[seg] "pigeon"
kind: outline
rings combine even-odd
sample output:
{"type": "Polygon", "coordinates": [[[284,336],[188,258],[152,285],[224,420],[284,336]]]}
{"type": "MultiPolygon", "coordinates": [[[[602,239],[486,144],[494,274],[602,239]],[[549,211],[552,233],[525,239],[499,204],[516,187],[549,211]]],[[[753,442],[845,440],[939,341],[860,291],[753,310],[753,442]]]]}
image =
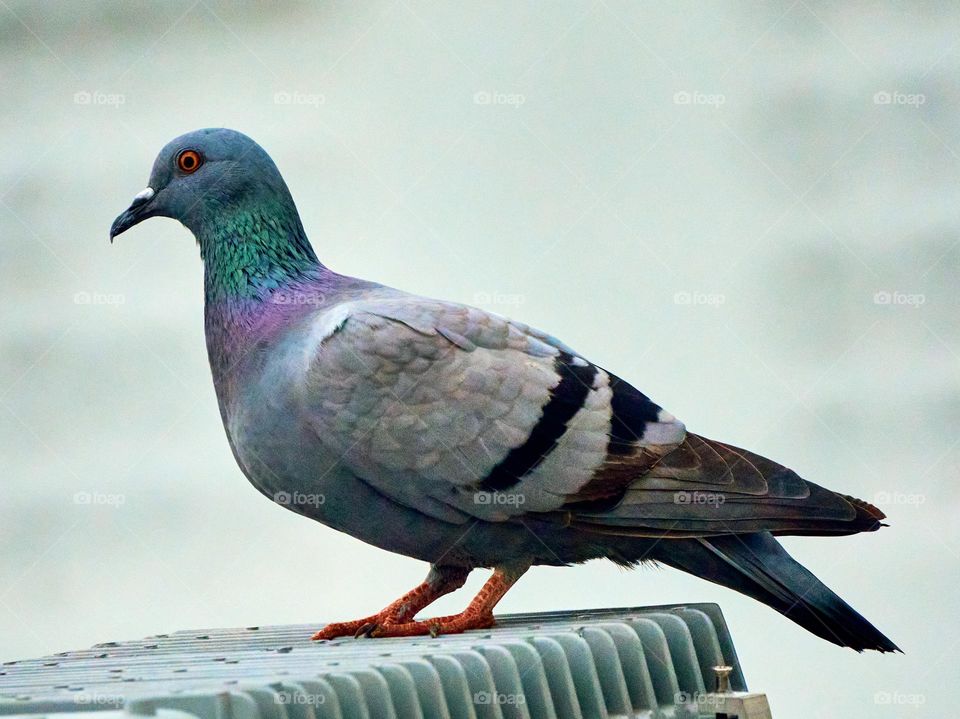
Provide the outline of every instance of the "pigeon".
{"type": "Polygon", "coordinates": [[[239,468],[259,492],[289,509],[377,547],[430,563],[427,579],[373,616],[325,625],[313,638],[437,635],[492,627],[495,605],[532,565],[568,566],[603,557],[628,568],[646,563],[677,568],[759,600],[824,640],[856,650],[899,651],[897,646],[784,550],[777,535],[841,536],[878,530],[885,516],[876,506],[805,481],[792,470],[755,453],[687,431],[683,423],[627,382],[547,333],[481,309],[406,293],[374,282],[338,274],[321,263],[308,239],[290,192],[272,158],[254,140],[234,130],[210,127],[176,137],[158,153],[146,187],[111,225],[110,240],[154,215],[176,219],[195,235],[204,267],[205,339],[223,426],[239,468]],[[461,587],[477,567],[493,570],[488,580],[462,613],[428,619],[416,618],[431,602],[461,587]]]}

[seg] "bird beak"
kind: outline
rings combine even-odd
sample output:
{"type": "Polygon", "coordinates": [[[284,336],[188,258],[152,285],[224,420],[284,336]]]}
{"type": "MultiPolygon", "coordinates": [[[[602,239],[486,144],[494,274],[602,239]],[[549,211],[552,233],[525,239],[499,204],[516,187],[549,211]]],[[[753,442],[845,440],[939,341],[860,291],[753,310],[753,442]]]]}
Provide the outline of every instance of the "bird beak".
{"type": "Polygon", "coordinates": [[[153,188],[147,187],[134,197],[129,207],[114,220],[110,230],[110,238],[111,244],[115,237],[147,218],[152,216],[151,202],[156,194],[153,188]]]}

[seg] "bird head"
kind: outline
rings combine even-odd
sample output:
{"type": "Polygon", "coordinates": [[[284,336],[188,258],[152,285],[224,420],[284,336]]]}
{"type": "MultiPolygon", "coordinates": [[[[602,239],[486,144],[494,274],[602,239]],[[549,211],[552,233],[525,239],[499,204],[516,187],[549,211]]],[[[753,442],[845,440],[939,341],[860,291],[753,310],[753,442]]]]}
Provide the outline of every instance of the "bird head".
{"type": "Polygon", "coordinates": [[[269,155],[253,140],[240,132],[223,128],[210,128],[193,131],[175,138],[162,149],[154,162],[147,187],[135,195],[129,207],[116,218],[110,229],[110,240],[149,217],[161,216],[178,220],[200,238],[204,226],[232,206],[239,206],[263,199],[293,207],[293,201],[279,172],[269,155]]]}

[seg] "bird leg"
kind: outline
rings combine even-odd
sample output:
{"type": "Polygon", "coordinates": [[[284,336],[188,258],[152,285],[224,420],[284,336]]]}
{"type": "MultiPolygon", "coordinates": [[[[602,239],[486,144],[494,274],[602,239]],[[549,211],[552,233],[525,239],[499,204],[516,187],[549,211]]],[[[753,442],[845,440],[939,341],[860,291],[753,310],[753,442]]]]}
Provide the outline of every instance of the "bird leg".
{"type": "Polygon", "coordinates": [[[441,634],[452,634],[474,629],[485,629],[493,626],[494,620],[493,609],[504,595],[529,568],[530,562],[498,566],[491,576],[465,610],[459,614],[417,621],[382,622],[367,633],[372,637],[398,637],[424,635],[428,634],[435,637],[441,634]]]}
{"type": "Polygon", "coordinates": [[[466,568],[432,565],[427,577],[421,584],[390,604],[378,613],[355,621],[343,622],[329,624],[315,634],[313,640],[329,639],[349,635],[359,636],[369,635],[379,627],[386,624],[402,624],[408,622],[420,611],[440,597],[450,593],[463,586],[470,571],[466,568]]]}

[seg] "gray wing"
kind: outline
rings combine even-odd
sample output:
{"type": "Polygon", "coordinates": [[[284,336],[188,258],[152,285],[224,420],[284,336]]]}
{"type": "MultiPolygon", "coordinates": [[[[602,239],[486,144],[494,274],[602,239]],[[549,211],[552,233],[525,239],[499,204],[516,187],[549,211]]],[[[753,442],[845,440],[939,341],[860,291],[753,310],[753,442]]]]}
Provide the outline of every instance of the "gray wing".
{"type": "Polygon", "coordinates": [[[306,350],[307,364],[301,393],[305,416],[316,437],[356,475],[395,501],[446,521],[506,521],[534,513],[599,533],[684,536],[749,531],[760,526],[771,531],[830,530],[846,526],[861,513],[853,501],[800,479],[794,472],[760,457],[686,432],[683,424],[629,384],[588,361],[549,335],[476,308],[410,296],[356,301],[333,308],[317,318],[306,350]]]}

